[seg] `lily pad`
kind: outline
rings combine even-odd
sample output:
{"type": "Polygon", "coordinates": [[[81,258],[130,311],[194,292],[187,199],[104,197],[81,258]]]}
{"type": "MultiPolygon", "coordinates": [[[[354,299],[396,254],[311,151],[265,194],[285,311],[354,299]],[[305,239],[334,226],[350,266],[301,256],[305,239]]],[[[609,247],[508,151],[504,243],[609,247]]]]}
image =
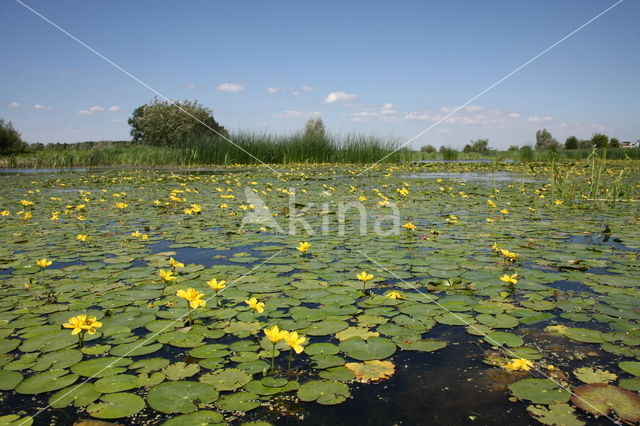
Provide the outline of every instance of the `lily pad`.
{"type": "Polygon", "coordinates": [[[344,366],[354,373],[356,381],[363,383],[373,382],[383,380],[390,377],[394,374],[395,370],[394,364],[388,361],[373,360],[369,361],[365,361],[362,363],[348,363],[344,366]]]}
{"type": "Polygon", "coordinates": [[[15,389],[17,393],[24,394],[36,394],[48,392],[63,388],[75,383],[79,376],[76,374],[67,374],[68,370],[54,370],[36,374],[29,377],[20,383],[15,389]]]}
{"type": "Polygon", "coordinates": [[[391,341],[387,339],[379,337],[370,337],[369,339],[365,340],[359,337],[353,337],[341,342],[339,346],[340,350],[352,358],[362,361],[387,358],[394,354],[396,350],[396,345],[391,341]]]}
{"type": "Polygon", "coordinates": [[[524,379],[509,385],[509,388],[514,396],[519,399],[533,402],[535,404],[551,404],[559,402],[566,402],[570,399],[571,395],[569,391],[560,388],[558,384],[548,379],[524,379]]]}
{"type": "Polygon", "coordinates": [[[209,425],[224,424],[224,419],[221,413],[208,410],[203,410],[192,413],[179,415],[161,424],[164,426],[173,426],[196,425],[209,425]]]}
{"type": "Polygon", "coordinates": [[[168,414],[179,413],[190,413],[196,411],[200,408],[218,399],[219,393],[210,386],[203,383],[191,381],[177,381],[173,382],[164,382],[152,388],[147,395],[147,402],[152,409],[168,414]]]}
{"type": "Polygon", "coordinates": [[[54,408],[63,408],[72,405],[77,408],[86,406],[92,403],[100,397],[101,393],[95,390],[93,383],[85,382],[78,385],[72,385],[66,388],[60,390],[52,395],[49,399],[49,404],[54,408]]]}
{"type": "Polygon", "coordinates": [[[111,393],[101,397],[100,402],[94,403],[87,407],[87,413],[94,417],[104,419],[113,419],[131,416],[142,410],[146,406],[144,399],[137,395],[130,393],[111,393]]]}
{"type": "Polygon", "coordinates": [[[301,385],[297,394],[300,400],[307,402],[314,401],[322,405],[335,405],[344,402],[350,395],[348,386],[346,384],[338,382],[326,380],[315,380],[301,385]]]}
{"type": "Polygon", "coordinates": [[[6,391],[7,390],[11,390],[15,388],[23,379],[23,375],[16,371],[0,370],[0,390],[6,391]]]}
{"type": "Polygon", "coordinates": [[[494,332],[487,334],[483,339],[488,343],[494,346],[500,346],[517,347],[521,346],[525,343],[522,338],[512,333],[504,332],[494,332]]]}
{"type": "Polygon", "coordinates": [[[227,395],[220,398],[215,404],[220,409],[226,411],[238,411],[245,412],[253,410],[261,405],[256,394],[249,392],[239,392],[227,395]]]}
{"type": "Polygon", "coordinates": [[[584,383],[609,383],[617,379],[617,375],[602,369],[596,369],[589,367],[583,367],[577,369],[573,371],[574,375],[581,381],[584,383]]]}
{"type": "Polygon", "coordinates": [[[547,407],[538,405],[538,406],[530,405],[532,406],[527,407],[527,411],[539,422],[545,425],[556,426],[583,426],[585,423],[577,418],[574,413],[575,409],[568,404],[564,403],[551,404],[547,407]]]}
{"type": "Polygon", "coordinates": [[[602,383],[594,383],[577,386],[573,390],[574,394],[571,399],[574,404],[581,409],[590,413],[597,417],[608,415],[612,410],[622,420],[626,422],[633,423],[640,422],[640,395],[634,392],[611,385],[602,383]]]}
{"type": "Polygon", "coordinates": [[[184,362],[178,362],[165,367],[162,371],[166,376],[168,380],[176,381],[181,380],[185,378],[191,377],[200,372],[200,367],[197,363],[187,364],[184,362]]]}
{"type": "Polygon", "coordinates": [[[204,375],[199,378],[200,382],[208,384],[214,387],[218,391],[233,391],[245,385],[251,380],[252,376],[244,371],[239,369],[225,369],[204,375]]]}

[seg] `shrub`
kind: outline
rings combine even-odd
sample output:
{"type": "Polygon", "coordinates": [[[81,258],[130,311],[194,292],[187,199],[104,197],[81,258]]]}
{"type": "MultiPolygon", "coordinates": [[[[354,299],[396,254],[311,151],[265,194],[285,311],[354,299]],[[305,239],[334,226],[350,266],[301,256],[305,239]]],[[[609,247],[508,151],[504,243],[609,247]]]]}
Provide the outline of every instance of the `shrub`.
{"type": "Polygon", "coordinates": [[[21,135],[18,131],[14,129],[11,122],[6,122],[0,117],[0,152],[6,153],[17,152],[25,150],[28,145],[22,140],[21,135]]]}

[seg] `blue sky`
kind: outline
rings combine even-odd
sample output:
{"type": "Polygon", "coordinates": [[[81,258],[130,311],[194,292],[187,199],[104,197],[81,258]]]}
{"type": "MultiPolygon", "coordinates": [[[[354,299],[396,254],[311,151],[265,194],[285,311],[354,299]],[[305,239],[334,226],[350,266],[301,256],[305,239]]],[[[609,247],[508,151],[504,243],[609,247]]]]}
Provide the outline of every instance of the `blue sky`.
{"type": "MultiPolygon", "coordinates": [[[[339,136],[352,132],[394,138],[402,142],[436,123],[439,119],[615,2],[586,0],[405,2],[373,1],[268,1],[139,1],[21,0],[170,99],[195,99],[213,109],[216,120],[232,131],[288,133],[301,129],[308,118],[321,115],[329,131],[339,136]]],[[[546,127],[560,141],[573,134],[584,139],[599,131],[626,141],[640,139],[640,2],[627,0],[413,142],[413,148],[426,144],[461,147],[472,139],[487,138],[496,149],[535,142],[535,130],[546,127]]],[[[28,142],[129,139],[128,117],[136,107],[151,100],[155,95],[16,2],[4,0],[0,4],[0,45],[4,59],[0,71],[0,117],[10,120],[28,142]]]]}

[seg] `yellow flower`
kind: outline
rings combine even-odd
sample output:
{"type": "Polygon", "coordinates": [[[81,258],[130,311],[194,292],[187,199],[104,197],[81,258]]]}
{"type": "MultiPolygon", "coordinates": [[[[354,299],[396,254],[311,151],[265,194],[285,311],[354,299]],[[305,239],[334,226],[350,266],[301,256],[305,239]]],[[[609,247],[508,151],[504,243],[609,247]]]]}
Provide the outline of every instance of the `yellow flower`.
{"type": "Polygon", "coordinates": [[[507,259],[512,261],[517,259],[519,255],[506,249],[500,249],[500,253],[507,259]]]}
{"type": "Polygon", "coordinates": [[[76,335],[82,331],[85,331],[92,335],[96,333],[96,328],[100,328],[103,324],[101,322],[97,321],[95,316],[80,315],[73,317],[68,319],[68,322],[63,324],[64,328],[72,328],[72,335],[76,335]]]}
{"type": "Polygon", "coordinates": [[[218,281],[218,280],[214,278],[208,281],[207,282],[207,283],[211,289],[217,292],[225,288],[226,286],[226,281],[222,280],[218,281]]]}
{"type": "Polygon", "coordinates": [[[367,197],[365,196],[359,196],[358,199],[360,202],[363,202],[367,200],[367,197]]]}
{"type": "Polygon", "coordinates": [[[509,212],[509,210],[505,209],[501,209],[500,212],[501,213],[504,215],[507,215],[509,212]]]}
{"type": "Polygon", "coordinates": [[[298,246],[296,248],[299,252],[304,254],[305,253],[308,251],[311,246],[312,245],[308,242],[299,242],[298,246]]]}
{"type": "Polygon", "coordinates": [[[403,196],[407,196],[409,194],[409,190],[403,187],[404,188],[399,188],[395,190],[399,193],[399,194],[403,196]]]}
{"type": "Polygon", "coordinates": [[[303,346],[307,340],[304,336],[299,336],[297,332],[287,332],[284,338],[287,345],[297,353],[295,354],[299,354],[304,350],[303,346]]]}
{"type": "Polygon", "coordinates": [[[177,278],[173,273],[171,270],[167,270],[161,269],[159,271],[159,276],[166,282],[173,281],[177,279],[177,278]]]}
{"type": "Polygon", "coordinates": [[[133,237],[140,237],[144,234],[140,233],[137,229],[136,231],[131,233],[130,235],[133,237]]]}
{"type": "Polygon", "coordinates": [[[1,211],[0,212],[0,216],[9,216],[10,214],[11,213],[7,210],[3,210],[1,211]]]}
{"type": "Polygon", "coordinates": [[[417,227],[412,222],[408,222],[401,226],[404,228],[411,231],[415,230],[417,227]]]}
{"type": "Polygon", "coordinates": [[[485,220],[487,223],[491,223],[495,222],[494,219],[490,218],[486,218],[485,220]]]}
{"type": "Polygon", "coordinates": [[[374,278],[374,275],[372,274],[367,273],[366,271],[362,271],[356,275],[357,279],[362,280],[360,281],[366,282],[374,278]]]}
{"type": "Polygon", "coordinates": [[[556,200],[554,201],[555,205],[560,205],[564,204],[564,201],[562,200],[556,200]]]}
{"type": "Polygon", "coordinates": [[[498,246],[496,242],[494,242],[494,243],[491,247],[494,252],[498,253],[500,252],[500,248],[498,246]]]}
{"type": "Polygon", "coordinates": [[[77,240],[84,242],[88,239],[89,236],[85,234],[78,234],[76,237],[77,240]]]}
{"type": "Polygon", "coordinates": [[[532,361],[522,358],[517,359],[513,359],[508,363],[503,366],[503,368],[509,371],[519,371],[517,370],[529,371],[533,365],[532,361]]]}
{"type": "Polygon", "coordinates": [[[487,203],[490,208],[495,208],[497,207],[495,202],[491,199],[489,199],[488,198],[487,203]]]}
{"type": "Polygon", "coordinates": [[[38,266],[43,269],[51,265],[52,263],[52,261],[45,259],[47,258],[43,258],[41,259],[37,259],[36,262],[37,266],[38,266]]]}
{"type": "Polygon", "coordinates": [[[513,274],[511,275],[505,274],[499,279],[502,281],[509,284],[517,284],[518,280],[516,279],[518,276],[518,274],[513,274]]]}
{"type": "Polygon", "coordinates": [[[20,203],[21,205],[26,207],[27,206],[31,206],[35,204],[31,201],[25,200],[21,200],[20,203]]]}
{"type": "Polygon", "coordinates": [[[176,296],[186,299],[189,303],[190,307],[193,309],[200,307],[206,307],[206,301],[201,299],[204,297],[204,294],[198,291],[193,288],[189,288],[186,290],[177,290],[176,296]]]}
{"type": "Polygon", "coordinates": [[[173,268],[181,268],[185,267],[184,263],[175,260],[171,257],[170,256],[169,262],[173,268]]]}
{"type": "Polygon", "coordinates": [[[391,292],[387,293],[385,297],[391,299],[402,299],[403,297],[403,296],[400,292],[396,291],[389,291],[391,292]]]}
{"type": "Polygon", "coordinates": [[[117,202],[115,206],[119,209],[121,210],[129,206],[127,205],[129,204],[122,202],[117,202]]]}
{"type": "Polygon", "coordinates": [[[277,325],[275,325],[270,329],[263,329],[264,332],[268,339],[274,344],[278,343],[279,341],[284,339],[288,333],[288,332],[284,330],[280,330],[277,325]]]}
{"type": "Polygon", "coordinates": [[[21,218],[21,219],[27,221],[25,220],[30,220],[32,217],[32,213],[30,212],[25,212],[21,218]]]}
{"type": "Polygon", "coordinates": [[[256,298],[252,296],[252,298],[245,300],[245,303],[252,309],[258,312],[259,313],[263,313],[264,309],[265,303],[261,302],[258,302],[256,298]]]}

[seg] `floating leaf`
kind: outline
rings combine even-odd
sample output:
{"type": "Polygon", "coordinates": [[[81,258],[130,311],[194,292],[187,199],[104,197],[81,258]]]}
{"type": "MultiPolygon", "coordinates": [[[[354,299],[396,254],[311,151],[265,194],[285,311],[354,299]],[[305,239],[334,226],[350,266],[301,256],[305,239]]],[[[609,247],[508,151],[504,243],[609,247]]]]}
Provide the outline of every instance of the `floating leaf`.
{"type": "Polygon", "coordinates": [[[131,416],[136,413],[142,410],[146,406],[144,399],[137,395],[130,393],[113,393],[111,394],[103,395],[100,399],[101,402],[93,403],[87,407],[87,413],[94,417],[104,419],[113,419],[131,416]]]}
{"type": "Polygon", "coordinates": [[[200,366],[197,364],[187,364],[184,362],[178,362],[165,367],[162,371],[166,376],[168,380],[176,381],[181,380],[185,378],[192,377],[200,371],[200,366]]]}
{"type": "Polygon", "coordinates": [[[92,403],[100,397],[101,393],[95,390],[93,383],[85,382],[78,385],[73,385],[60,390],[52,395],[49,399],[49,404],[54,408],[63,408],[72,405],[77,408],[86,406],[92,403]]]}
{"type": "Polygon", "coordinates": [[[525,379],[516,382],[509,385],[509,388],[515,397],[522,400],[527,400],[532,402],[535,404],[551,404],[557,402],[565,402],[569,400],[571,396],[570,392],[564,389],[559,388],[558,384],[551,380],[547,379],[525,379]]]}
{"type": "Polygon", "coordinates": [[[326,380],[316,380],[305,383],[299,387],[297,395],[301,400],[307,402],[314,401],[322,405],[335,405],[344,402],[350,395],[348,386],[343,383],[326,380]]]}
{"type": "Polygon", "coordinates": [[[74,383],[78,378],[78,374],[66,374],[69,372],[65,370],[54,370],[36,374],[29,377],[20,383],[15,389],[17,393],[24,394],[35,394],[48,392],[60,389],[68,386],[74,383]]]}
{"type": "Polygon", "coordinates": [[[576,410],[571,406],[565,403],[551,404],[547,407],[538,405],[538,406],[531,405],[527,407],[527,411],[539,422],[545,425],[556,426],[581,426],[585,424],[575,416],[574,411],[576,410]]]}
{"type": "Polygon", "coordinates": [[[573,373],[579,380],[585,383],[608,383],[613,381],[617,379],[617,375],[601,369],[596,369],[589,367],[583,367],[574,370],[573,373]]]}
{"type": "Polygon", "coordinates": [[[128,369],[125,367],[132,363],[131,359],[112,357],[107,357],[103,358],[99,358],[83,361],[72,366],[71,369],[72,372],[81,376],[96,378],[99,378],[111,375],[123,373],[128,369]]]}
{"type": "Polygon", "coordinates": [[[389,361],[372,360],[370,361],[365,361],[362,363],[348,363],[344,366],[353,372],[357,381],[364,383],[383,380],[390,377],[394,374],[395,370],[394,364],[389,361]]]}
{"type": "Polygon", "coordinates": [[[574,394],[571,399],[574,404],[581,409],[590,413],[597,417],[608,414],[612,411],[622,420],[626,422],[633,423],[640,422],[640,395],[631,391],[607,384],[601,383],[595,383],[577,386],[573,390],[574,394]]]}
{"type": "Polygon", "coordinates": [[[179,415],[161,424],[164,426],[173,426],[196,425],[205,425],[224,424],[224,417],[219,413],[214,411],[204,410],[192,413],[179,415]]]}
{"type": "Polygon", "coordinates": [[[0,390],[6,391],[7,390],[11,390],[15,388],[23,379],[23,375],[21,373],[14,371],[0,370],[0,390]]]}
{"type": "Polygon", "coordinates": [[[257,401],[259,395],[249,392],[239,392],[227,395],[220,398],[215,404],[220,409],[226,411],[240,411],[244,412],[252,410],[260,406],[260,402],[257,401]]]}
{"type": "Polygon", "coordinates": [[[504,332],[494,332],[487,334],[483,339],[493,346],[501,346],[516,347],[521,346],[525,343],[522,338],[512,333],[504,332]]]}
{"type": "Polygon", "coordinates": [[[233,391],[245,385],[251,380],[251,376],[244,371],[239,369],[225,369],[204,375],[199,378],[199,381],[210,385],[219,391],[233,391]]]}
{"type": "Polygon", "coordinates": [[[178,413],[190,413],[196,411],[200,407],[205,405],[218,399],[219,393],[210,386],[204,383],[188,381],[177,381],[173,382],[164,382],[154,387],[148,392],[147,401],[150,407],[158,411],[169,414],[178,413]]]}
{"type": "Polygon", "coordinates": [[[345,353],[352,358],[362,361],[378,359],[384,359],[394,354],[396,350],[396,345],[391,341],[387,339],[379,337],[370,337],[369,339],[365,340],[359,337],[353,337],[340,343],[339,347],[341,351],[345,353]]]}
{"type": "Polygon", "coordinates": [[[635,376],[640,376],[640,362],[636,361],[623,361],[618,364],[618,365],[622,370],[635,376]]]}

